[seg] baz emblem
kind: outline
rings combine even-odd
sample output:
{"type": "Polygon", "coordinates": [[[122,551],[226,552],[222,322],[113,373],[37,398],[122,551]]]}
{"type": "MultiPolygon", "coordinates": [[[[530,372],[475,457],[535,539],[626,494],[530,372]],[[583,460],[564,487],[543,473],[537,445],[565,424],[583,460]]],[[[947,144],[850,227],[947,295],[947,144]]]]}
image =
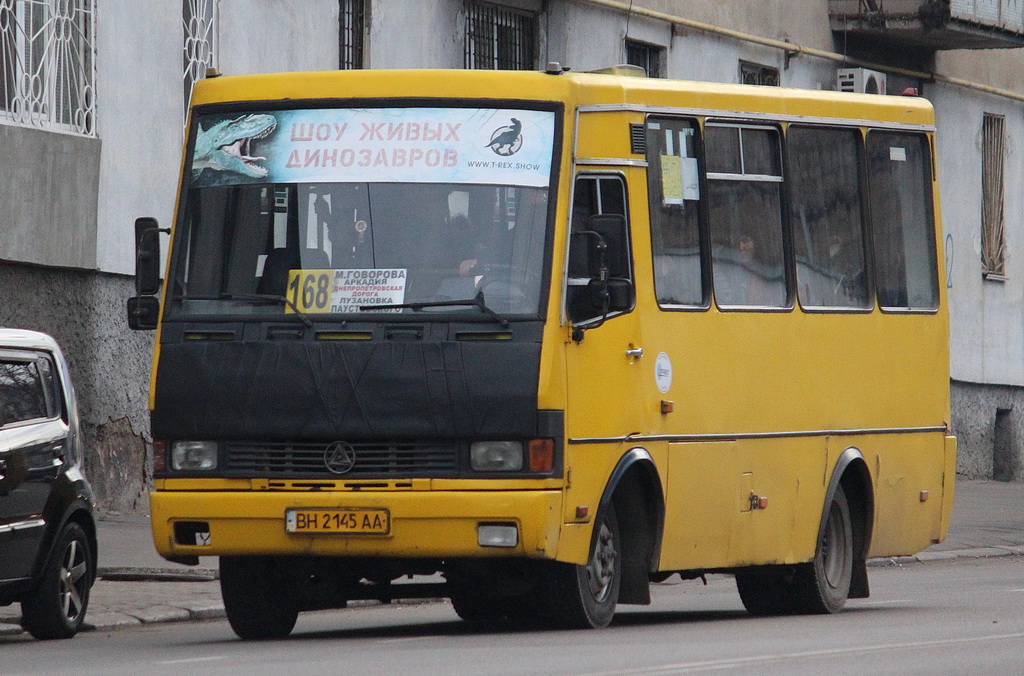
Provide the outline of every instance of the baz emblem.
{"type": "Polygon", "coordinates": [[[356,461],[356,454],[354,449],[351,444],[341,441],[332,442],[325,450],[324,455],[324,462],[327,469],[332,473],[341,475],[346,473],[353,469],[356,461]]]}

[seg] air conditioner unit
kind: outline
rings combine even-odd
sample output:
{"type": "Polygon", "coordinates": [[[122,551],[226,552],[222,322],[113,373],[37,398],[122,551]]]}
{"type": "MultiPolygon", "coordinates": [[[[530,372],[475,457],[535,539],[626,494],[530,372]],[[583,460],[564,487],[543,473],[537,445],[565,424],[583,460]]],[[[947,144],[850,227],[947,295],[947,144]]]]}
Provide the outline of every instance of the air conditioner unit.
{"type": "Polygon", "coordinates": [[[886,74],[863,68],[844,68],[837,71],[836,82],[837,90],[843,92],[878,94],[886,94],[886,74]]]}

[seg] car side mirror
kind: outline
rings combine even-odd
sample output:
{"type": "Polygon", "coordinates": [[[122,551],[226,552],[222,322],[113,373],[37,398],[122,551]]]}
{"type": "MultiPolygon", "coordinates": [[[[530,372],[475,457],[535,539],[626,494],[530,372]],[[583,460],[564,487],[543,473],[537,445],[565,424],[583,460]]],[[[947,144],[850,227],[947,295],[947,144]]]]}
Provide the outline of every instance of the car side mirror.
{"type": "Polygon", "coordinates": [[[129,327],[134,330],[150,330],[155,329],[157,325],[160,307],[159,298],[150,295],[129,298],[127,302],[127,315],[129,327]]]}
{"type": "Polygon", "coordinates": [[[136,291],[139,296],[150,296],[158,294],[160,290],[160,247],[159,234],[161,230],[156,219],[149,217],[140,217],[135,222],[136,264],[136,291]]]}

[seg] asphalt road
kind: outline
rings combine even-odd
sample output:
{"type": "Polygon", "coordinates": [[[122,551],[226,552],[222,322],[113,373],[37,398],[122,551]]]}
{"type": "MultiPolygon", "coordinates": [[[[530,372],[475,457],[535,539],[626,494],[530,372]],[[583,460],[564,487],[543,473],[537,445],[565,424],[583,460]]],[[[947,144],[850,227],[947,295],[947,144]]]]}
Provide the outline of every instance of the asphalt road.
{"type": "Polygon", "coordinates": [[[367,608],[304,614],[290,639],[249,644],[236,639],[225,621],[173,624],[82,634],[70,641],[40,642],[11,637],[0,638],[0,674],[233,674],[287,676],[340,674],[429,676],[435,674],[531,674],[644,675],[698,673],[751,674],[983,674],[1024,673],[1024,557],[1005,557],[871,568],[872,599],[851,601],[839,616],[752,618],[743,611],[731,577],[711,577],[706,588],[698,580],[657,585],[652,607],[624,607],[610,628],[597,631],[473,631],[459,621],[448,603],[367,608]]]}

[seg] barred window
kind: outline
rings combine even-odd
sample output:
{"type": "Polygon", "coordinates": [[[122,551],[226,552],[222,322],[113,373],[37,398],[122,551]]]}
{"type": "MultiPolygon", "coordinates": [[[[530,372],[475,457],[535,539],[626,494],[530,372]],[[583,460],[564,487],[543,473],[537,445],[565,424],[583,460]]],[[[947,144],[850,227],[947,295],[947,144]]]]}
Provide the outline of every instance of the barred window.
{"type": "Polygon", "coordinates": [[[536,16],[531,13],[471,0],[466,7],[465,68],[472,69],[528,70],[535,68],[536,54],[536,16]]]}
{"type": "Polygon", "coordinates": [[[186,119],[194,84],[205,75],[206,69],[218,66],[218,7],[217,0],[183,0],[183,38],[184,42],[183,63],[183,76],[184,112],[186,119]]]}
{"type": "Polygon", "coordinates": [[[653,45],[637,41],[627,39],[625,42],[626,58],[626,63],[644,68],[648,77],[662,77],[663,48],[653,45]]]}
{"type": "Polygon", "coordinates": [[[746,61],[739,61],[740,75],[740,83],[745,84],[768,86],[780,86],[780,74],[779,69],[773,67],[746,61]]]}
{"type": "Polygon", "coordinates": [[[1006,254],[1004,208],[1004,166],[1005,144],[1005,118],[1000,115],[985,113],[983,118],[982,175],[982,270],[985,275],[1004,275],[1006,254]]]}
{"type": "Polygon", "coordinates": [[[63,131],[95,137],[95,77],[94,0],[0,0],[0,120],[50,130],[63,131]]]}
{"type": "Polygon", "coordinates": [[[340,69],[360,69],[364,67],[364,43],[366,8],[366,0],[340,0],[339,25],[339,39],[340,69]]]}

